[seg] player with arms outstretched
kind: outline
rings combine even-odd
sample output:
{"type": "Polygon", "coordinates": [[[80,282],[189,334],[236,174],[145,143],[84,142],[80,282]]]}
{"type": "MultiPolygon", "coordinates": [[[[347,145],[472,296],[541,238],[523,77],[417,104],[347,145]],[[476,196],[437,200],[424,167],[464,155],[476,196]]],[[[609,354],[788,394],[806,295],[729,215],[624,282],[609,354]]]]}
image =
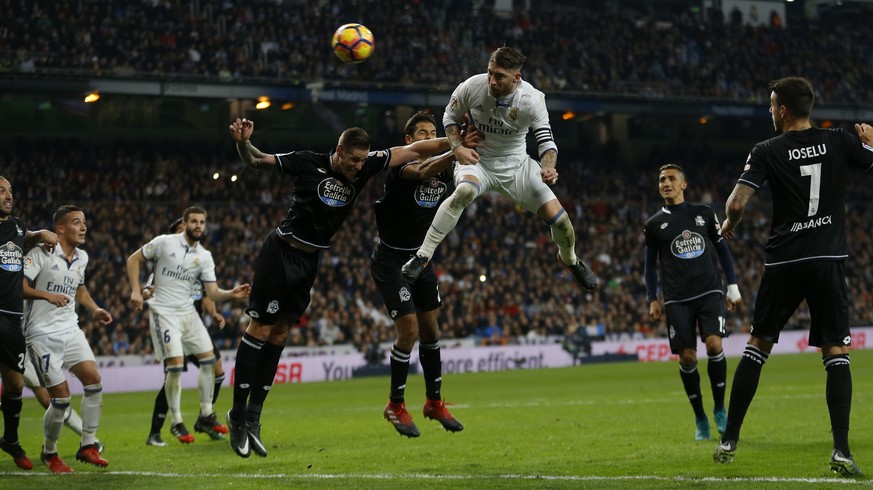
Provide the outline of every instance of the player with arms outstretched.
{"type": "Polygon", "coordinates": [[[256,260],[251,296],[246,312],[252,319],[239,345],[236,358],[233,407],[228,413],[231,448],[241,457],[249,457],[252,451],[263,458],[268,454],[262,440],[260,419],[264,401],[272,384],[290,328],[309,305],[311,288],[315,279],[321,251],[330,247],[330,241],[351,210],[360,192],[370,179],[381,172],[414,159],[423,159],[450,148],[446,138],[432,139],[379,151],[370,151],[370,136],[361,128],[346,128],[329,154],[304,151],[276,154],[264,154],[249,141],[255,127],[251,120],[237,118],[229,128],[241,159],[248,167],[293,176],[295,181],[291,206],[284,220],[266,237],[256,260]]]}

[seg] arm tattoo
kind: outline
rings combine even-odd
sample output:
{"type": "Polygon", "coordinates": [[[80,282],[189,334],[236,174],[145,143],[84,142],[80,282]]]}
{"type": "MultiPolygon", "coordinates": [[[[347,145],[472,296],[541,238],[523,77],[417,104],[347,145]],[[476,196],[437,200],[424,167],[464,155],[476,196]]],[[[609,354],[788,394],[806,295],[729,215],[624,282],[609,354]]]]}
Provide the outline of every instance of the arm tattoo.
{"type": "Polygon", "coordinates": [[[541,164],[543,168],[555,168],[556,164],[557,156],[557,152],[553,150],[547,150],[542,156],[541,160],[541,164]]]}
{"type": "Polygon", "coordinates": [[[749,186],[742,184],[737,184],[734,190],[728,200],[726,207],[726,212],[728,220],[735,225],[741,221],[744,209],[751,197],[755,193],[755,189],[749,186]]]}
{"type": "Polygon", "coordinates": [[[452,151],[457,148],[463,144],[460,134],[460,127],[456,125],[446,127],[446,136],[450,144],[452,151]]]}
{"type": "Polygon", "coordinates": [[[238,143],[237,148],[240,158],[247,167],[258,170],[266,168],[269,166],[263,160],[266,155],[252,145],[250,141],[248,140],[243,143],[238,143]]]}

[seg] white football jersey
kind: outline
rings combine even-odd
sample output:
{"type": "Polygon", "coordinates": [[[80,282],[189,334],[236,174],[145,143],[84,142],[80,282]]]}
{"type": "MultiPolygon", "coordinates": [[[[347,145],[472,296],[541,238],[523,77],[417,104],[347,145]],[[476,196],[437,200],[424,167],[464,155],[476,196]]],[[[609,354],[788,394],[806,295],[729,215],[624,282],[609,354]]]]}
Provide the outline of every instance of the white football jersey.
{"type": "Polygon", "coordinates": [[[444,113],[443,123],[445,127],[461,124],[464,113],[469,112],[475,125],[485,135],[485,146],[477,149],[480,156],[480,164],[492,170],[502,170],[506,162],[514,168],[522,161],[519,157],[527,155],[526,137],[529,130],[533,130],[539,145],[539,158],[546,149],[556,149],[552,136],[544,94],[522,79],[513,93],[498,99],[488,94],[488,74],[480,74],[471,77],[460,84],[453,93],[444,113]]]}
{"type": "Polygon", "coordinates": [[[166,311],[186,312],[195,310],[194,306],[195,296],[200,293],[195,286],[199,283],[216,282],[214,261],[211,253],[198,243],[190,247],[182,234],[158,236],[144,246],[142,252],[146,259],[155,262],[154,275],[155,296],[148,301],[151,308],[156,308],[166,311]]]}
{"type": "Polygon", "coordinates": [[[24,263],[24,277],[31,282],[33,289],[63,294],[73,299],[65,306],[60,308],[45,300],[25,300],[24,308],[23,329],[27,342],[36,335],[54,334],[71,328],[78,329],[78,319],[75,300],[77,288],[85,282],[85,272],[89,259],[88,254],[79,248],[74,249],[74,259],[69,263],[62,249],[58,244],[52,252],[47,252],[37,246],[27,253],[24,263]]]}

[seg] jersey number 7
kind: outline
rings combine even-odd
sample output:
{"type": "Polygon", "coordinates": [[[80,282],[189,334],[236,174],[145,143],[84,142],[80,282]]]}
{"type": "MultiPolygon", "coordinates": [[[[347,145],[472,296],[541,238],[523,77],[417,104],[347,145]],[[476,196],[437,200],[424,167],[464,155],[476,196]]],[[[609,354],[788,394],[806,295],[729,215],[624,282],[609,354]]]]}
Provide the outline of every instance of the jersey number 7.
{"type": "Polygon", "coordinates": [[[802,176],[809,176],[811,177],[808,207],[808,216],[814,216],[817,212],[820,199],[821,175],[821,163],[815,163],[817,164],[806,165],[798,167],[802,176]]]}

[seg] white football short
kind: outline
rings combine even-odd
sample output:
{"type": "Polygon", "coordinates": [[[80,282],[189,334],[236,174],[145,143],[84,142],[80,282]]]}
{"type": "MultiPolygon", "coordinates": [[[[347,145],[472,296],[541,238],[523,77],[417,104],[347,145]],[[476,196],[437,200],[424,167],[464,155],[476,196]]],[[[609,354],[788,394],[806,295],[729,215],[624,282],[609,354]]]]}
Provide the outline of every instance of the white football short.
{"type": "Polygon", "coordinates": [[[30,387],[40,386],[47,388],[56,386],[67,380],[63,370],[68,370],[79,363],[87,361],[95,362],[94,354],[83,332],[77,327],[50,334],[35,336],[27,343],[28,361],[25,371],[25,383],[30,387]],[[31,371],[30,380],[27,379],[27,371],[31,371]]]}
{"type": "Polygon", "coordinates": [[[155,356],[157,361],[194,354],[199,354],[213,351],[213,343],[197,311],[179,313],[175,312],[166,314],[159,312],[150,306],[150,327],[155,356]]]}
{"type": "Polygon", "coordinates": [[[557,198],[549,186],[542,181],[540,164],[526,155],[519,159],[516,167],[494,171],[481,163],[476,165],[457,165],[454,176],[456,185],[463,181],[465,176],[474,176],[480,183],[479,197],[490,191],[495,191],[521,205],[528,211],[536,213],[542,205],[557,198]]]}

